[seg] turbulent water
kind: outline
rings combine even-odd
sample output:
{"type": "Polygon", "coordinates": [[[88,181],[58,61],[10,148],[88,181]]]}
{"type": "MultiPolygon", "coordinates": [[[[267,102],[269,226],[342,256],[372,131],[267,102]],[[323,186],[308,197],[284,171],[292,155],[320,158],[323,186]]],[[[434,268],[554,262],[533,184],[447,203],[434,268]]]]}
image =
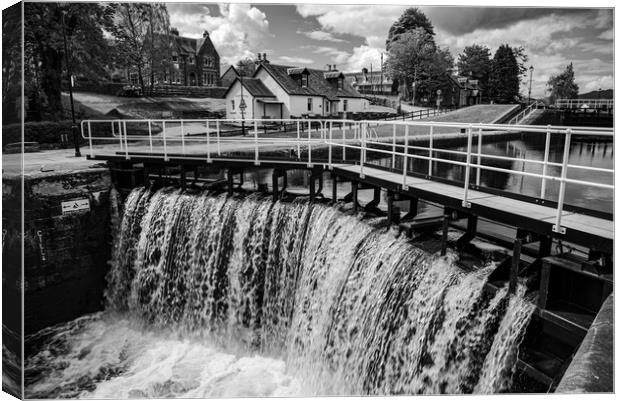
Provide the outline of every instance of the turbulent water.
{"type": "Polygon", "coordinates": [[[519,344],[534,307],[520,293],[509,297],[505,288],[491,295],[482,290],[493,265],[466,272],[454,263],[454,257],[430,256],[404,240],[342,213],[336,208],[301,201],[290,203],[265,201],[254,195],[242,199],[165,189],[154,192],[139,188],[127,196],[115,243],[106,296],[106,311],[41,331],[27,340],[30,345],[26,367],[27,397],[173,397],[283,396],[329,394],[495,393],[510,389],[519,344]]]}

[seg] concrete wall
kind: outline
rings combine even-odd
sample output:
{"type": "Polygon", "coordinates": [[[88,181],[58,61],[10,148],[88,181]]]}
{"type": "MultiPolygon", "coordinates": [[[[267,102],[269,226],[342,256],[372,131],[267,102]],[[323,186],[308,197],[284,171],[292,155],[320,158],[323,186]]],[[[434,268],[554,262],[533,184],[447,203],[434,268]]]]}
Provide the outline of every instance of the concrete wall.
{"type": "MultiPolygon", "coordinates": [[[[26,335],[57,323],[70,320],[87,313],[103,309],[103,293],[110,254],[111,235],[110,230],[110,177],[108,168],[94,168],[62,173],[38,173],[24,177],[24,296],[25,302],[24,315],[26,335]],[[81,199],[90,209],[63,214],[62,202],[81,199]]],[[[3,202],[9,206],[4,208],[4,220],[10,226],[18,226],[22,214],[16,208],[19,204],[19,177],[8,177],[3,177],[3,202]]],[[[20,246],[19,241],[6,241],[5,253],[15,253],[13,247],[20,246]]]]}
{"type": "Polygon", "coordinates": [[[613,353],[614,347],[613,338],[614,334],[613,321],[614,316],[613,307],[613,292],[605,301],[590,328],[556,390],[557,393],[610,393],[614,391],[614,368],[613,353]]]}

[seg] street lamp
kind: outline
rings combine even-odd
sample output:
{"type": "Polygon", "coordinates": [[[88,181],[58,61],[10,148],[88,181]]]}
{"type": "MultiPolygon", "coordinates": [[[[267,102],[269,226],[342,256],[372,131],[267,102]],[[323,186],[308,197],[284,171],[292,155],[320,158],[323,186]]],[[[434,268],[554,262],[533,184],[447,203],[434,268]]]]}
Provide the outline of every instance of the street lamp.
{"type": "Polygon", "coordinates": [[[75,152],[75,157],[81,157],[80,147],[79,142],[78,133],[78,129],[76,124],[74,104],[73,93],[72,88],[73,84],[71,64],[68,49],[67,39],[66,37],[65,18],[66,10],[62,10],[61,17],[61,21],[63,37],[64,49],[69,89],[70,102],[72,118],[72,125],[71,130],[72,130],[75,152]]]}
{"type": "Polygon", "coordinates": [[[531,98],[532,80],[532,76],[534,68],[535,67],[531,66],[529,67],[530,75],[529,89],[528,94],[528,104],[531,103],[531,98]]]}
{"type": "Polygon", "coordinates": [[[243,75],[244,74],[240,73],[241,94],[241,98],[239,106],[240,111],[241,109],[242,123],[242,136],[245,136],[245,124],[244,120],[245,116],[245,110],[247,106],[244,99],[243,90],[243,75]]]}

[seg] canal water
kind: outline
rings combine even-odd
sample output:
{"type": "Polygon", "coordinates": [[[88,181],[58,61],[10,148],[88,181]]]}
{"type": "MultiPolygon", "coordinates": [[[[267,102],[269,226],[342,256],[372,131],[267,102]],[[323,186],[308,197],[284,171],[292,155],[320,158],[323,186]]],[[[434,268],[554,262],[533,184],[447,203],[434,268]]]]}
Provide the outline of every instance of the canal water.
{"type": "Polygon", "coordinates": [[[116,216],[116,236],[108,281],[105,311],[40,331],[26,339],[26,398],[100,398],[282,396],[378,394],[496,393],[510,390],[520,343],[534,308],[521,283],[516,295],[510,297],[504,287],[492,295],[482,289],[494,265],[478,266],[465,271],[454,262],[454,255],[432,256],[415,247],[405,239],[327,206],[301,200],[275,203],[258,195],[234,197],[166,188],[155,192],[137,188],[128,196],[121,216],[116,216]]]}

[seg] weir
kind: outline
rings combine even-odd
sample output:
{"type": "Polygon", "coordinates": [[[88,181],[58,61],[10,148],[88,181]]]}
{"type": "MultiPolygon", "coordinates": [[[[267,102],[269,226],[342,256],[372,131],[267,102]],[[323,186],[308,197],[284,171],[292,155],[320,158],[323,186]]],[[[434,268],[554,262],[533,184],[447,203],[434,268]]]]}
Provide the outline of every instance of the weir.
{"type": "MultiPolygon", "coordinates": [[[[202,134],[167,131],[173,122],[146,120],[142,121],[83,121],[82,134],[90,142],[89,158],[108,161],[116,187],[127,194],[136,187],[144,185],[153,189],[174,185],[191,192],[197,189],[228,193],[229,198],[242,189],[245,172],[266,169],[271,175],[270,184],[258,186],[275,201],[294,199],[295,194],[288,190],[287,176],[292,170],[308,170],[307,198],[311,202],[351,203],[351,212],[384,217],[387,224],[417,240],[436,236],[435,245],[426,249],[446,254],[449,244],[461,252],[460,266],[472,269],[481,252],[471,243],[482,237],[509,248],[507,255],[496,260],[496,268],[487,270],[481,279],[481,292],[491,297],[520,299],[525,292],[532,292],[532,319],[524,319],[524,345],[516,364],[518,368],[517,381],[538,384],[537,391],[551,390],[557,385],[598,310],[613,288],[613,215],[570,205],[565,197],[567,186],[584,185],[612,191],[613,186],[600,179],[588,180],[572,178],[570,171],[581,169],[594,173],[613,174],[613,170],[572,164],[568,155],[572,136],[611,137],[612,130],[595,128],[416,122],[322,121],[248,121],[252,135],[246,138],[226,137],[222,127],[235,121],[214,120],[186,121],[182,125],[200,124],[206,128],[202,134]],[[482,152],[486,137],[538,135],[545,144],[542,160],[499,156],[482,152]],[[500,172],[540,179],[539,197],[510,193],[485,186],[485,175],[500,172]],[[443,210],[437,217],[417,216],[418,203],[430,203],[443,210]],[[450,180],[439,176],[438,171],[446,164],[461,167],[461,176],[450,180]],[[466,144],[466,151],[442,150],[441,142],[458,139],[466,144]],[[563,143],[563,157],[558,161],[550,160],[550,143],[563,143]],[[367,189],[373,189],[373,199],[365,205],[360,204],[359,192],[367,189]],[[511,227],[512,237],[488,228],[489,223],[511,227]],[[350,192],[339,194],[338,184],[350,182],[350,192]],[[580,248],[584,258],[557,248],[580,248]],[[409,211],[403,215],[399,209],[406,200],[409,211]],[[450,239],[448,233],[463,230],[458,238],[450,239]],[[324,179],[331,181],[331,188],[324,188],[324,179]],[[117,148],[101,144],[116,142],[117,148]]],[[[475,388],[461,383],[457,389],[455,382],[413,388],[389,387],[357,388],[354,393],[375,393],[388,388],[394,393],[429,392],[457,392],[475,388]]],[[[263,201],[265,211],[282,208],[263,201]]],[[[262,346],[260,338],[249,341],[262,346]]],[[[180,193],[172,196],[185,199],[180,193]]],[[[246,318],[244,325],[251,327],[246,318]]]]}

